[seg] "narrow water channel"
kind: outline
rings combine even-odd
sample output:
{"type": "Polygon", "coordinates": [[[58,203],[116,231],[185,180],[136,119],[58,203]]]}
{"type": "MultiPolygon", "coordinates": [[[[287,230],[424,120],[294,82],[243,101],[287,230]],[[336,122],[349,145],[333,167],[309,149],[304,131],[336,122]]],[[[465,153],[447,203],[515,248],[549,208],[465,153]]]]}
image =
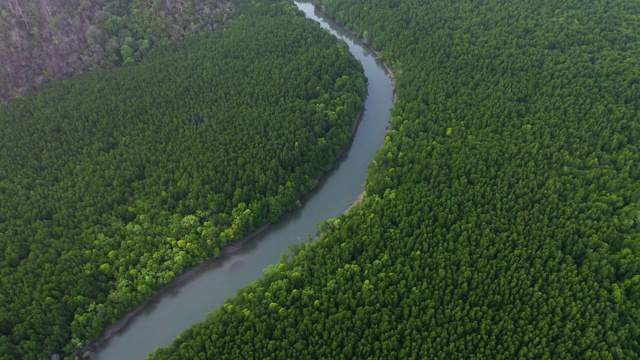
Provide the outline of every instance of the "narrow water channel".
{"type": "Polygon", "coordinates": [[[151,303],[129,321],[123,329],[99,347],[93,358],[100,360],[133,360],[144,359],[158,348],[168,346],[183,331],[194,323],[203,321],[206,314],[221,306],[226,299],[261,276],[267,266],[278,262],[290,245],[306,241],[308,235],[315,235],[317,223],[340,214],[355,200],[362,191],[368,165],[372,160],[377,149],[382,145],[390,116],[390,110],[393,105],[393,93],[392,84],[382,63],[357,39],[315,10],[311,3],[296,2],[297,6],[311,19],[319,22],[321,26],[348,44],[351,52],[363,65],[368,82],[368,92],[363,117],[352,142],[336,162],[334,169],[323,177],[314,191],[302,199],[302,207],[283,216],[281,221],[243,245],[238,251],[220,257],[198,273],[183,282],[172,284],[170,289],[151,303]]]}

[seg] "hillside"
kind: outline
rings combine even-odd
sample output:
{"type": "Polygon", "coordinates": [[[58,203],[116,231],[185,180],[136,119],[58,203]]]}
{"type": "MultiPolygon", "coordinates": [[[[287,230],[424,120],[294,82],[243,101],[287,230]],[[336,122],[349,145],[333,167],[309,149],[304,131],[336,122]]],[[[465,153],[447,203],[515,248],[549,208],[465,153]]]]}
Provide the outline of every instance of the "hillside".
{"type": "Polygon", "coordinates": [[[32,1],[6,0],[0,2],[0,100],[5,100],[25,94],[29,90],[36,90],[49,81],[81,74],[90,69],[99,68],[107,69],[140,61],[152,47],[184,39],[190,35],[217,28],[231,18],[236,2],[224,0],[170,0],[164,1],[124,0],[40,0],[32,1]]]}

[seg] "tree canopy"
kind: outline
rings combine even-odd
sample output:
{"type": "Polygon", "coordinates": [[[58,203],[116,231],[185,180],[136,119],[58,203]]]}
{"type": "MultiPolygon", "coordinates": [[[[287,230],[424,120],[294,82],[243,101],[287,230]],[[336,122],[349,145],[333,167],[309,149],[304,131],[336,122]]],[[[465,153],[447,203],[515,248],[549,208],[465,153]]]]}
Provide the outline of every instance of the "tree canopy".
{"type": "Polygon", "coordinates": [[[640,103],[638,3],[609,1],[521,1],[319,0],[324,10],[369,40],[396,72],[398,99],[392,117],[393,128],[370,168],[364,201],[345,216],[324,225],[321,239],[294,253],[293,260],[279,264],[207,318],[184,333],[170,347],[157,351],[151,359],[315,358],[348,359],[468,358],[473,359],[635,359],[640,357],[640,186],[640,103]]]}

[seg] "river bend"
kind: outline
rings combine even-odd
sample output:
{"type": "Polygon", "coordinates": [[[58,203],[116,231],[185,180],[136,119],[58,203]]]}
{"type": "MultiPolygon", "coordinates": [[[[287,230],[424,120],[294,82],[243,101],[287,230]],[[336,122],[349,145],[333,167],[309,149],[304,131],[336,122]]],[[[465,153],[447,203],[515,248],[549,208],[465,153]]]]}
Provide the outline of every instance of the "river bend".
{"type": "Polygon", "coordinates": [[[193,324],[204,320],[206,314],[221,306],[228,297],[235,295],[237,290],[248,285],[260,277],[267,266],[278,262],[290,245],[303,242],[311,235],[316,235],[316,223],[341,214],[362,192],[368,165],[373,160],[376,150],[382,145],[390,117],[390,110],[393,105],[393,84],[384,66],[367,47],[349,33],[317,11],[311,3],[296,2],[297,6],[311,19],[348,44],[350,51],[363,65],[368,82],[368,94],[363,115],[353,140],[337,160],[333,169],[322,177],[316,189],[302,199],[300,208],[284,215],[279,222],[244,244],[238,250],[221,256],[186,280],[172,284],[168,290],[156,298],[130,319],[120,331],[101,344],[92,358],[102,360],[144,359],[158,348],[168,346],[182,332],[193,324]]]}

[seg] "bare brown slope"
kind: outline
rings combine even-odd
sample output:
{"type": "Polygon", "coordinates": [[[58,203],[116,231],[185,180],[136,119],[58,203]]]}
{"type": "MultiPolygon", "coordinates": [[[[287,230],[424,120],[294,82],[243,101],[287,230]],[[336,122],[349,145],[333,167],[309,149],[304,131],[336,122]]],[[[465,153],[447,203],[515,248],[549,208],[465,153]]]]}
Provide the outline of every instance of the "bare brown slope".
{"type": "Polygon", "coordinates": [[[114,0],[36,0],[32,1],[0,0],[0,99],[5,100],[23,95],[28,91],[38,88],[50,80],[73,76],[82,73],[95,66],[105,68],[131,63],[141,60],[150,47],[162,43],[179,40],[190,34],[213,29],[225,21],[234,8],[233,0],[168,0],[151,2],[139,0],[128,1],[114,0]]]}

